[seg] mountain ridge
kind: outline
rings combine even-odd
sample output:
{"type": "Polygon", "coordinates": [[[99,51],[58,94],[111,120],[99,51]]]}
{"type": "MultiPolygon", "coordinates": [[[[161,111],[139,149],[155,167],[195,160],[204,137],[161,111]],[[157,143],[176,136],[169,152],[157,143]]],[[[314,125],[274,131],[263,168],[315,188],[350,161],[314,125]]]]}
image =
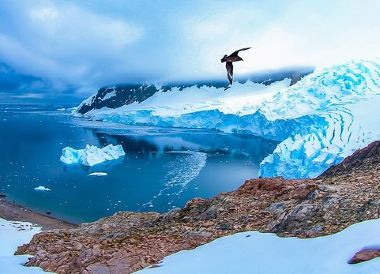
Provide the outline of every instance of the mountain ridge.
{"type": "MultiPolygon", "coordinates": [[[[140,103],[159,91],[167,91],[174,88],[182,89],[194,86],[198,87],[205,86],[228,89],[228,84],[225,80],[217,79],[215,80],[183,81],[174,81],[167,84],[160,85],[152,84],[118,84],[100,88],[96,93],[85,100],[77,107],[77,112],[80,114],[85,114],[91,110],[98,109],[105,107],[110,108],[116,108],[136,102],[140,103]],[[106,98],[110,93],[115,93],[113,97],[106,98]]],[[[237,77],[236,82],[243,83],[247,81],[251,81],[255,83],[263,83],[267,85],[287,78],[291,79],[291,85],[293,85],[306,75],[310,74],[314,69],[310,67],[305,67],[301,68],[291,68],[265,72],[249,75],[237,77]]]]}

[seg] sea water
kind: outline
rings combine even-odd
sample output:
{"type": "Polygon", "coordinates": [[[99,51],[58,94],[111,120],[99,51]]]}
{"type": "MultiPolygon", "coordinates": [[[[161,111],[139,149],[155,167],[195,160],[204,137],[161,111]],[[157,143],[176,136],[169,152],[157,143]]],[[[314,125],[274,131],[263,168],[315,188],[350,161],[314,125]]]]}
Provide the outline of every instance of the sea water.
{"type": "Polygon", "coordinates": [[[275,142],[247,135],[235,135],[206,130],[186,129],[175,129],[132,126],[92,121],[71,115],[69,111],[57,110],[57,107],[43,106],[33,106],[1,105],[0,110],[0,192],[6,195],[8,199],[31,209],[73,222],[86,222],[110,215],[118,211],[151,211],[166,212],[173,208],[184,206],[187,201],[196,197],[208,198],[223,192],[235,190],[247,179],[257,177],[259,164],[263,158],[272,152],[276,146],[275,142]],[[90,167],[78,165],[66,165],[59,160],[63,147],[84,148],[87,144],[103,147],[109,144],[122,145],[126,155],[119,159],[90,167]],[[47,191],[38,191],[39,186],[46,187],[47,191]]]}

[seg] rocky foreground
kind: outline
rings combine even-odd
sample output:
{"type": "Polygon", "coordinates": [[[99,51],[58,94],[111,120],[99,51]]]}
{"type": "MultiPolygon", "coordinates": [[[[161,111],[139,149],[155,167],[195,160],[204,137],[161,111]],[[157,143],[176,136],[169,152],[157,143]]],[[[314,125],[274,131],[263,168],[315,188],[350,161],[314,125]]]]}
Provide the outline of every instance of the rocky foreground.
{"type": "MultiPolygon", "coordinates": [[[[346,159],[339,165],[328,170],[318,178],[305,180],[285,180],[281,178],[247,180],[237,191],[221,194],[211,199],[193,199],[182,209],[174,210],[166,214],[121,212],[95,222],[81,225],[79,228],[52,230],[35,235],[30,243],[19,248],[17,253],[35,255],[29,261],[28,266],[39,266],[46,270],[61,273],[129,273],[160,262],[165,256],[181,250],[193,248],[219,237],[247,230],[258,230],[264,232],[273,232],[283,236],[312,237],[320,236],[337,232],[352,224],[369,219],[379,218],[380,210],[380,142],[374,142],[366,148],[358,151],[346,159]]],[[[356,254],[357,262],[361,262],[365,254],[369,260],[380,252],[371,250],[356,254]]]]}

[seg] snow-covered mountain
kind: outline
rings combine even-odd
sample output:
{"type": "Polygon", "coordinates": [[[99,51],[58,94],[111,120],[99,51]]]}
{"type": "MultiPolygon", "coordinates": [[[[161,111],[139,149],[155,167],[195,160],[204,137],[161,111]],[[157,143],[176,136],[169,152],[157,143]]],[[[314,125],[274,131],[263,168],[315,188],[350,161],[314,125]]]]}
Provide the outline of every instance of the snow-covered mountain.
{"type": "MultiPolygon", "coordinates": [[[[97,99],[98,94],[84,101],[78,108],[78,112],[91,119],[124,123],[168,127],[201,128],[214,129],[234,133],[246,133],[280,141],[274,152],[261,162],[260,174],[262,177],[281,176],[289,178],[315,177],[332,165],[336,164],[355,150],[365,146],[372,141],[380,138],[380,109],[376,107],[380,102],[380,61],[353,61],[345,64],[319,69],[305,77],[294,85],[290,86],[290,78],[267,85],[250,82],[243,83],[235,83],[227,90],[213,86],[190,86],[182,88],[159,89],[150,96],[116,108],[103,107],[99,109],[91,108],[97,99]],[[81,111],[85,106],[89,106],[91,110],[85,112],[81,111]]],[[[101,97],[110,100],[114,97],[118,97],[114,91],[110,90],[101,97]]]]}
{"type": "MultiPolygon", "coordinates": [[[[195,86],[199,87],[204,86],[208,86],[218,88],[228,88],[226,79],[217,79],[213,80],[187,81],[169,83],[164,85],[142,84],[120,84],[101,88],[94,95],[83,101],[77,109],[77,113],[84,114],[91,110],[105,107],[112,108],[116,108],[136,102],[142,102],[157,92],[160,91],[166,92],[172,89],[177,89],[181,90],[187,88],[195,86]]],[[[304,76],[312,72],[314,69],[310,67],[296,67],[294,68],[288,68],[258,73],[251,75],[239,76],[234,80],[241,83],[248,81],[251,81],[257,83],[264,83],[268,84],[288,78],[291,79],[291,84],[294,84],[304,76]]]]}

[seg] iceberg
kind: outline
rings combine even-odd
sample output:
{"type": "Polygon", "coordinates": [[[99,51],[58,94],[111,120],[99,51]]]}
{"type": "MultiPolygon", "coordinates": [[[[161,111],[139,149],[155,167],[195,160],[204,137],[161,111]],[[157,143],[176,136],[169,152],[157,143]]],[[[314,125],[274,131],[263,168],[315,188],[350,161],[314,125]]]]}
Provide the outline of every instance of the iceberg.
{"type": "Polygon", "coordinates": [[[51,189],[44,186],[38,186],[34,188],[34,190],[39,191],[50,191],[51,189]]]}
{"type": "Polygon", "coordinates": [[[372,141],[380,139],[380,110],[377,106],[380,102],[380,61],[376,59],[354,61],[325,68],[319,68],[299,81],[295,85],[289,86],[291,80],[287,79],[267,85],[249,82],[243,84],[235,83],[227,90],[210,86],[178,88],[174,87],[169,90],[158,91],[142,102],[135,102],[113,109],[105,107],[88,111],[84,116],[93,120],[152,126],[213,129],[225,132],[250,134],[280,142],[274,151],[260,163],[260,177],[282,176],[286,178],[295,178],[316,177],[329,167],[340,162],[354,151],[367,145],[372,141]]]}
{"type": "Polygon", "coordinates": [[[98,176],[96,177],[106,176],[109,174],[105,172],[92,172],[94,173],[90,173],[89,176],[98,176]]]}
{"type": "Polygon", "coordinates": [[[83,149],[74,149],[70,147],[65,147],[62,151],[62,155],[59,160],[68,165],[75,164],[80,164],[88,166],[92,166],[108,161],[117,159],[125,155],[125,153],[121,145],[113,145],[111,144],[101,148],[92,145],[88,145],[83,149]]]}

